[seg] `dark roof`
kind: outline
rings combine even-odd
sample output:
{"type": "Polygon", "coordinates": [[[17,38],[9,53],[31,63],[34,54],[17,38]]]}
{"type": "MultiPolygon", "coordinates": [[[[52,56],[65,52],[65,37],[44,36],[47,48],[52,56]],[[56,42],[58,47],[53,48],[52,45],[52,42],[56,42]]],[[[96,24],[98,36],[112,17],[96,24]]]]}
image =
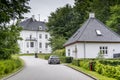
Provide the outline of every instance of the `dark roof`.
{"type": "Polygon", "coordinates": [[[98,19],[94,18],[90,18],[82,25],[83,26],[76,31],[76,33],[63,45],[65,46],[78,42],[120,42],[120,36],[111,30],[105,25],[100,21],[98,19]],[[101,35],[97,35],[96,29],[97,31],[98,29],[101,33],[101,35]]]}
{"type": "Polygon", "coordinates": [[[19,26],[22,26],[23,28],[23,30],[27,30],[34,31],[41,30],[45,31],[47,28],[45,24],[45,22],[34,20],[31,18],[28,19],[22,22],[20,22],[19,26]],[[42,27],[41,28],[41,29],[38,28],[42,27]]]}

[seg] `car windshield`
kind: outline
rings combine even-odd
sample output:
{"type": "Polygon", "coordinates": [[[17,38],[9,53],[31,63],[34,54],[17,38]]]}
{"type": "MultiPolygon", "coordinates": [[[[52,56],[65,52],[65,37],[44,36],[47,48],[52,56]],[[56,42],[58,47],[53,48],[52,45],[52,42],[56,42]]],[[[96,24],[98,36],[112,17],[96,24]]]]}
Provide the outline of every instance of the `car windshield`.
{"type": "Polygon", "coordinates": [[[57,56],[50,56],[50,58],[60,58],[57,56]]]}

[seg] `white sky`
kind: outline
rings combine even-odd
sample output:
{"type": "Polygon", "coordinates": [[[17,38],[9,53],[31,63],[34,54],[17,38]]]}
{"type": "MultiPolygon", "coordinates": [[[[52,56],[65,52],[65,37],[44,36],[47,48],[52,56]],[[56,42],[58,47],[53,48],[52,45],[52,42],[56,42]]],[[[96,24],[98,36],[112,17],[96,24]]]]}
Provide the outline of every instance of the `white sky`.
{"type": "Polygon", "coordinates": [[[37,19],[38,21],[39,17],[38,14],[40,14],[40,20],[43,21],[46,19],[47,20],[48,20],[48,16],[50,16],[50,13],[55,11],[57,8],[65,6],[67,4],[74,5],[74,0],[30,0],[29,6],[31,7],[30,13],[25,14],[24,17],[29,17],[29,18],[33,15],[35,15],[35,19],[37,19]]]}

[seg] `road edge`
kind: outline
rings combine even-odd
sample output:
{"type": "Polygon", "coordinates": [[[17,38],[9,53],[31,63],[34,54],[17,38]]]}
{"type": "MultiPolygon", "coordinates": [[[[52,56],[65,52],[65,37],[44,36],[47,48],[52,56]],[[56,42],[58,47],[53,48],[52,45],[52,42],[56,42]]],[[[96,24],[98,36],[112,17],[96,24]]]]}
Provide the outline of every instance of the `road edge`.
{"type": "Polygon", "coordinates": [[[68,64],[63,64],[66,66],[79,72],[84,74],[84,75],[88,76],[93,79],[96,80],[100,80],[96,78],[82,71],[76,69],[72,67],[67,65],[68,64]]]}

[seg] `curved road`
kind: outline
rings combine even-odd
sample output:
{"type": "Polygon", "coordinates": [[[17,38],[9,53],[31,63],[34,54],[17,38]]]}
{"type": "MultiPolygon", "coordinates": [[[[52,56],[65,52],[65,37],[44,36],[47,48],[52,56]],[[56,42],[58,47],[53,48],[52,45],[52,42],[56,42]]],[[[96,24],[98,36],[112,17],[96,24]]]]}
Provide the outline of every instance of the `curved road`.
{"type": "Polygon", "coordinates": [[[89,77],[83,74],[72,69],[61,64],[57,65],[49,65],[46,60],[38,59],[40,58],[35,58],[32,56],[22,56],[21,58],[25,61],[25,65],[26,64],[24,69],[20,72],[17,74],[13,76],[6,80],[95,80],[93,79],[92,79],[89,77]]]}

